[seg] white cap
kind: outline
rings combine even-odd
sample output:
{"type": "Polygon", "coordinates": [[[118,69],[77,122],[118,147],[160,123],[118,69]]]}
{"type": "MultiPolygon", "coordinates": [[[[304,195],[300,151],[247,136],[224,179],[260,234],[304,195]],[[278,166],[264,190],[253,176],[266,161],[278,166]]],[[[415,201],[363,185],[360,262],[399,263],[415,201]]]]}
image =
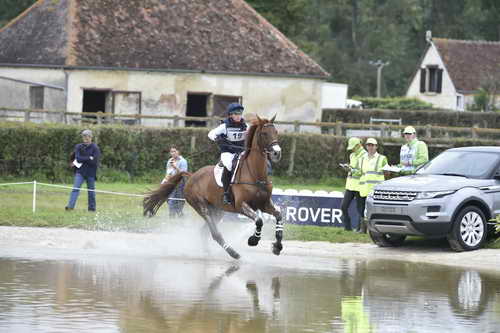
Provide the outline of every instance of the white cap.
{"type": "Polygon", "coordinates": [[[82,131],[81,135],[83,136],[87,136],[92,137],[93,135],[91,130],[87,129],[83,130],[85,131],[82,131]]]}

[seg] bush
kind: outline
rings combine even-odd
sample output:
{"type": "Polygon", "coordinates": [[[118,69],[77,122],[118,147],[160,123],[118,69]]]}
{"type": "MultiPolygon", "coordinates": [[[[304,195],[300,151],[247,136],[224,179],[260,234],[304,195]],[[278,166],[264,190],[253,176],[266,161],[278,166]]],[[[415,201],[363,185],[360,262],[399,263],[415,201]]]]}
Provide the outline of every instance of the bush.
{"type": "Polygon", "coordinates": [[[356,96],[352,98],[358,100],[363,103],[363,107],[369,109],[380,109],[403,110],[432,110],[433,108],[432,104],[422,101],[416,98],[399,97],[385,98],[363,97],[356,96]]]}
{"type": "Polygon", "coordinates": [[[474,112],[435,110],[418,111],[408,110],[390,110],[368,109],[356,110],[358,109],[322,109],[322,122],[336,122],[370,124],[370,118],[395,119],[402,119],[402,125],[428,125],[450,127],[464,127],[469,128],[473,127],[486,128],[500,128],[500,113],[496,112],[474,112]]]}
{"type": "MultiPolygon", "coordinates": [[[[219,155],[218,147],[207,138],[208,128],[154,128],[103,125],[91,127],[95,135],[94,140],[102,150],[101,166],[98,172],[99,181],[137,181],[158,183],[164,175],[165,165],[168,155],[168,148],[172,143],[178,146],[182,154],[188,161],[190,171],[195,171],[206,165],[213,165],[218,161],[219,155]],[[196,143],[192,148],[191,142],[196,143]]],[[[68,165],[68,157],[75,145],[81,141],[80,133],[83,128],[76,126],[46,124],[18,123],[0,122],[0,172],[4,178],[19,175],[28,179],[46,179],[57,182],[71,182],[73,174],[68,165]]],[[[284,152],[282,160],[273,166],[273,175],[294,179],[325,179],[345,177],[345,172],[337,165],[348,160],[346,149],[347,138],[333,135],[282,133],[280,137],[280,145],[284,152]],[[295,156],[290,154],[295,143],[295,156]],[[293,165],[292,174],[288,169],[293,165]]],[[[476,145],[496,145],[497,141],[454,139],[456,140],[434,139],[428,141],[430,157],[434,157],[446,148],[476,145]]],[[[405,142],[401,139],[389,138],[379,138],[379,151],[386,156],[391,164],[399,163],[400,146],[405,142]]]]}

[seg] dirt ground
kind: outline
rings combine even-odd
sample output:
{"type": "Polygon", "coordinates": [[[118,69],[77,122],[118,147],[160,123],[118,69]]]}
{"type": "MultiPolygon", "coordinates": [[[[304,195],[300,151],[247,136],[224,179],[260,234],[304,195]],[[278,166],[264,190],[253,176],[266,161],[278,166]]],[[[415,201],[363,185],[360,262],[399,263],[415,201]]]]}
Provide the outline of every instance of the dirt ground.
{"type": "MultiPolygon", "coordinates": [[[[447,265],[459,267],[500,272],[500,249],[484,249],[468,252],[454,252],[445,244],[423,246],[410,243],[406,246],[398,248],[380,248],[373,244],[346,243],[338,244],[323,242],[284,241],[284,249],[281,256],[293,256],[331,258],[341,258],[365,260],[375,259],[398,260],[405,261],[447,265]]],[[[115,249],[125,245],[129,249],[131,243],[133,247],[143,250],[147,246],[156,247],[151,244],[165,244],[165,234],[139,234],[120,232],[99,232],[69,229],[0,227],[0,250],[14,247],[30,249],[71,250],[81,250],[105,247],[109,249],[115,249]]],[[[271,241],[264,241],[251,251],[266,253],[270,251],[271,241]]],[[[176,234],[169,236],[179,238],[176,234]]],[[[180,254],[183,248],[179,248],[180,254]]]]}

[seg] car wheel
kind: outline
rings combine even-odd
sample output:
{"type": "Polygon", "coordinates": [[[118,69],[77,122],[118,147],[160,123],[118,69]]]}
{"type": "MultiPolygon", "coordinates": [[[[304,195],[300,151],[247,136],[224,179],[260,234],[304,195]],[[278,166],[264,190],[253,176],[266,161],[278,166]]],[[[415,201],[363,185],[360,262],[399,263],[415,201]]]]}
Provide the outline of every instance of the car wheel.
{"type": "Polygon", "coordinates": [[[447,237],[449,243],[452,249],[459,252],[464,251],[469,251],[477,249],[481,247],[485,240],[487,235],[487,221],[482,211],[476,207],[472,206],[468,206],[461,210],[454,221],[452,230],[447,237]]]}
{"type": "Polygon", "coordinates": [[[458,315],[464,317],[472,317],[477,318],[477,316],[481,315],[487,307],[488,301],[488,296],[494,294],[488,288],[488,284],[477,271],[465,271],[461,272],[453,272],[449,275],[453,278],[449,282],[449,299],[452,310],[458,315]]]}
{"type": "Polygon", "coordinates": [[[380,247],[397,247],[402,246],[406,238],[406,235],[392,234],[384,234],[370,230],[369,231],[369,235],[373,242],[380,247]]]}

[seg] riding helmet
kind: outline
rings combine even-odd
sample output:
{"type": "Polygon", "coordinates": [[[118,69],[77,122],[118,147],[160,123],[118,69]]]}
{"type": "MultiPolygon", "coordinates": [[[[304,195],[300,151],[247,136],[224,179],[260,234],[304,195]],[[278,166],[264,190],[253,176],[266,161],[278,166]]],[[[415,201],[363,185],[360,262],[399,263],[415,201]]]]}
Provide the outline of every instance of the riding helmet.
{"type": "Polygon", "coordinates": [[[227,108],[227,112],[229,115],[234,114],[240,114],[243,112],[244,108],[240,103],[230,103],[227,108]]]}

